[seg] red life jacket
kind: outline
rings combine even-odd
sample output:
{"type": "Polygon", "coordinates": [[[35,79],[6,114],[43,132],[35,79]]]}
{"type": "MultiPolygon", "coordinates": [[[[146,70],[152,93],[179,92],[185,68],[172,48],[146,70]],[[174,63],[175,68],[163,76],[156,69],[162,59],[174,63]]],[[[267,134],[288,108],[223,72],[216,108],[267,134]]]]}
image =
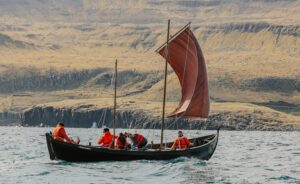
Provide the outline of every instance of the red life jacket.
{"type": "Polygon", "coordinates": [[[187,137],[183,137],[181,138],[176,138],[173,144],[173,146],[176,150],[178,148],[181,149],[185,149],[191,144],[188,138],[187,137]]]}
{"type": "Polygon", "coordinates": [[[127,147],[128,145],[127,141],[126,140],[126,136],[117,136],[116,141],[116,148],[119,149],[123,149],[127,147]]]}
{"type": "Polygon", "coordinates": [[[54,128],[53,133],[53,138],[56,140],[62,141],[66,140],[67,142],[71,142],[71,140],[67,135],[65,131],[64,126],[58,125],[54,128]]]}
{"type": "Polygon", "coordinates": [[[137,146],[141,145],[142,142],[144,138],[145,137],[140,134],[136,133],[137,137],[137,146]]]}
{"type": "Polygon", "coordinates": [[[98,144],[99,144],[103,147],[109,147],[113,140],[113,135],[110,135],[112,134],[108,131],[109,132],[105,132],[98,140],[98,144]]]}

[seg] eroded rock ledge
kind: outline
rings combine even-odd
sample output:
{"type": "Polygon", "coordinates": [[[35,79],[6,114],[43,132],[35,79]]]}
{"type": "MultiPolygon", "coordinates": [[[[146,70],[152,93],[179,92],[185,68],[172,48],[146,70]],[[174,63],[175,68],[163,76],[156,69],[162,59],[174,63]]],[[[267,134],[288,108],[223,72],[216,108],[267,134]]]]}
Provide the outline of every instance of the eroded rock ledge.
{"type": "MultiPolygon", "coordinates": [[[[226,130],[252,130],[275,131],[300,131],[300,125],[286,122],[275,118],[273,119],[263,117],[263,112],[259,111],[255,111],[255,112],[247,114],[240,112],[235,113],[231,112],[226,112],[214,113],[206,120],[194,120],[168,119],[166,122],[166,129],[204,129],[211,130],[219,128],[226,130]]],[[[38,126],[42,123],[45,125],[53,126],[58,122],[63,122],[68,127],[79,127],[88,128],[92,126],[93,122],[96,122],[99,127],[105,126],[110,127],[112,126],[112,113],[111,109],[105,108],[99,109],[95,109],[90,106],[86,106],[78,108],[56,108],[49,106],[42,107],[37,106],[23,112],[23,124],[30,126],[38,126]]],[[[147,129],[152,128],[156,129],[160,127],[160,118],[140,110],[123,110],[117,112],[117,122],[116,126],[119,128],[143,128],[147,129]]]]}

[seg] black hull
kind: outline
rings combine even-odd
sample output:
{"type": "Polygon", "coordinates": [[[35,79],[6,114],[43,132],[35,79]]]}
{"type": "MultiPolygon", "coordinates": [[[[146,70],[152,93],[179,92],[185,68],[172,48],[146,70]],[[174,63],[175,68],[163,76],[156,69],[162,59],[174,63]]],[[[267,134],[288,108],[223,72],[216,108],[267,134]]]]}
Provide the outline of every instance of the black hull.
{"type": "MultiPolygon", "coordinates": [[[[50,134],[46,132],[46,137],[49,154],[51,160],[56,159],[74,162],[85,162],[108,161],[119,161],[142,160],[168,160],[183,156],[190,157],[196,157],[203,160],[209,160],[213,154],[216,148],[218,140],[219,130],[217,134],[210,135],[197,138],[191,140],[194,144],[194,146],[188,149],[184,150],[161,150],[157,149],[160,144],[146,145],[147,149],[143,150],[136,151],[124,150],[115,150],[93,146],[89,146],[73,144],[54,140],[50,134]]],[[[172,143],[167,143],[167,147],[170,147],[172,143]]]]}

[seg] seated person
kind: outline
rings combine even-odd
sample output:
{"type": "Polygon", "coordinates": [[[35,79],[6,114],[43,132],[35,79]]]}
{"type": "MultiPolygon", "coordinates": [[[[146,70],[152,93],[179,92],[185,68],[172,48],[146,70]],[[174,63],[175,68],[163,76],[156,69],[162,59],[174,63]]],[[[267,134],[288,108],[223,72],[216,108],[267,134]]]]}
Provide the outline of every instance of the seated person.
{"type": "Polygon", "coordinates": [[[65,141],[70,143],[79,144],[80,140],[79,137],[78,137],[76,142],[72,140],[72,139],[68,137],[65,131],[64,124],[62,123],[58,123],[56,127],[54,128],[53,132],[53,136],[54,140],[65,141]]]}
{"type": "Polygon", "coordinates": [[[187,137],[183,136],[183,132],[182,131],[178,131],[178,136],[174,141],[173,145],[172,146],[172,150],[181,149],[185,149],[189,147],[193,146],[193,142],[192,144],[187,137]]]}
{"type": "Polygon", "coordinates": [[[113,140],[113,136],[110,132],[108,128],[104,128],[103,130],[103,134],[102,135],[98,140],[98,144],[100,144],[100,146],[105,147],[111,147],[113,140]]]}
{"type": "Polygon", "coordinates": [[[125,133],[125,135],[131,139],[132,143],[132,148],[142,148],[146,146],[148,141],[147,140],[143,135],[137,133],[133,134],[129,133],[125,133]]]}
{"type": "Polygon", "coordinates": [[[127,142],[127,138],[126,135],[125,135],[122,133],[120,133],[119,136],[116,137],[116,141],[115,146],[116,149],[123,149],[131,147],[129,146],[131,145],[127,142]]]}

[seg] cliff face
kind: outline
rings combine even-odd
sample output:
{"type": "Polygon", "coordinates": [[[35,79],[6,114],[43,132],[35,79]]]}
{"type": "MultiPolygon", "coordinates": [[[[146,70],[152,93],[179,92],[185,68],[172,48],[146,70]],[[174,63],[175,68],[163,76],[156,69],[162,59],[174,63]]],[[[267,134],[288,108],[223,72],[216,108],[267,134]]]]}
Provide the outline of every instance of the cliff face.
{"type": "Polygon", "coordinates": [[[22,120],[22,114],[17,112],[12,112],[7,111],[3,112],[0,112],[0,125],[19,125],[22,120]]]}
{"type": "Polygon", "coordinates": [[[280,25],[272,24],[264,22],[254,23],[248,22],[250,23],[234,23],[221,25],[217,25],[209,26],[207,30],[209,30],[206,32],[210,34],[212,33],[216,33],[222,31],[220,32],[229,33],[235,31],[243,32],[243,33],[247,32],[252,33],[257,33],[263,30],[269,31],[279,36],[280,35],[299,36],[300,36],[300,26],[298,25],[280,25]]]}
{"type": "Polygon", "coordinates": [[[21,91],[51,91],[61,89],[70,89],[77,88],[83,84],[90,79],[94,77],[98,74],[106,70],[107,69],[98,69],[75,71],[64,73],[60,73],[55,70],[50,70],[43,74],[39,70],[32,68],[14,69],[12,68],[9,70],[0,77],[0,93],[9,93],[21,91]],[[16,71],[20,69],[22,71],[16,71]]]}
{"type": "Polygon", "coordinates": [[[264,22],[244,22],[242,23],[237,23],[221,24],[213,25],[205,27],[199,27],[195,29],[199,36],[198,36],[204,49],[212,51],[256,51],[273,52],[277,52],[288,55],[292,53],[296,54],[299,53],[300,49],[299,41],[300,37],[300,25],[288,25],[272,24],[264,22]]]}
{"type": "MultiPolygon", "coordinates": [[[[214,130],[220,128],[224,130],[258,130],[281,131],[291,131],[300,130],[300,125],[285,123],[275,118],[271,119],[262,117],[262,111],[255,111],[252,113],[247,114],[243,113],[238,113],[226,112],[213,114],[206,120],[167,119],[165,127],[168,129],[201,129],[214,130]]],[[[98,127],[112,127],[112,110],[107,108],[101,109],[94,109],[92,105],[82,105],[79,109],[61,108],[54,108],[50,106],[44,107],[36,107],[26,110],[23,115],[23,125],[38,126],[42,123],[44,125],[55,126],[59,122],[63,122],[68,127],[79,127],[90,128],[95,121],[98,127]]],[[[128,128],[132,129],[137,128],[156,129],[160,128],[161,119],[158,117],[137,109],[138,110],[122,110],[117,112],[117,117],[116,128],[128,128]]]]}
{"type": "Polygon", "coordinates": [[[21,41],[12,39],[12,38],[7,35],[3,34],[0,33],[0,48],[2,47],[3,49],[3,47],[24,49],[25,48],[32,49],[36,47],[34,44],[21,41]]]}

